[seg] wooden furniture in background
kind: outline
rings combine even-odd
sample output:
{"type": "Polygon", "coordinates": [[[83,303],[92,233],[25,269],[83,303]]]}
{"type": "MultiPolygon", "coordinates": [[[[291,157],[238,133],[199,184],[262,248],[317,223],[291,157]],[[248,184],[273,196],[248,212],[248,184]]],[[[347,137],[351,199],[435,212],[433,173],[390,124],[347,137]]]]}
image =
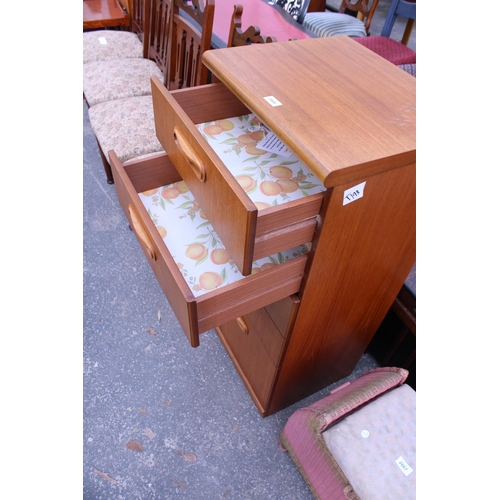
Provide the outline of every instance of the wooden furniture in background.
{"type": "Polygon", "coordinates": [[[231,21],[227,45],[228,47],[248,45],[254,43],[268,43],[277,41],[276,37],[261,35],[259,26],[249,26],[244,32],[242,29],[242,22],[243,6],[240,4],[235,4],[233,14],[231,21]]]}
{"type": "Polygon", "coordinates": [[[396,65],[416,64],[416,54],[413,50],[406,46],[410,37],[414,22],[416,18],[416,2],[405,0],[392,0],[382,31],[380,36],[361,37],[356,39],[356,41],[396,65]],[[404,33],[401,42],[391,38],[390,37],[397,16],[407,20],[407,25],[404,33]]]}
{"type": "Polygon", "coordinates": [[[150,27],[150,37],[148,58],[156,62],[157,65],[164,75],[164,83],[168,86],[168,70],[170,58],[168,47],[171,22],[171,18],[173,10],[173,0],[153,0],[150,8],[151,12],[149,21],[150,27]]]}
{"type": "MultiPolygon", "coordinates": [[[[214,6],[214,0],[206,0],[204,7],[200,7],[200,0],[192,0],[187,6],[180,0],[156,0],[153,4],[152,12],[161,14],[155,16],[155,21],[151,27],[155,52],[155,59],[164,76],[162,79],[169,88],[181,88],[208,83],[208,70],[200,63],[203,51],[210,47],[214,6]],[[167,29],[168,42],[157,45],[155,33],[162,27],[167,29]],[[172,18],[168,25],[164,22],[168,15],[172,18]],[[156,5],[161,5],[160,9],[156,10],[156,5]]],[[[113,184],[113,177],[109,161],[109,151],[114,150],[122,163],[147,154],[166,155],[156,137],[155,132],[152,100],[150,95],[142,95],[98,103],[89,109],[89,118],[97,139],[108,183],[113,184]]],[[[165,40],[165,32],[160,34],[158,40],[165,40]]]]}
{"type": "Polygon", "coordinates": [[[109,30],[105,29],[88,31],[83,33],[83,63],[115,59],[120,59],[128,57],[135,58],[148,58],[150,37],[150,7],[153,0],[130,0],[132,8],[131,25],[131,31],[115,30],[109,30]]]}
{"type": "Polygon", "coordinates": [[[416,0],[398,0],[392,2],[387,15],[386,20],[382,29],[381,36],[389,37],[397,17],[400,16],[407,19],[407,23],[401,42],[405,46],[407,45],[416,20],[416,0]]]}
{"type": "MultiPolygon", "coordinates": [[[[138,240],[191,345],[198,346],[200,333],[215,327],[262,416],[272,414],[350,374],[361,357],[397,295],[415,261],[415,164],[416,158],[415,79],[347,37],[330,37],[208,51],[202,56],[205,64],[221,83],[169,92],[153,78],[153,98],[157,134],[168,154],[161,167],[144,160],[124,167],[111,151],[110,156],[118,198],[130,222],[132,212],[139,221],[138,240]],[[326,189],[312,215],[311,252],[195,299],[137,193],[183,179],[214,226],[226,227],[223,243],[241,225],[241,208],[222,195],[231,186],[251,217],[254,209],[241,193],[240,185],[223,171],[194,125],[198,123],[242,115],[252,110],[321,181],[326,189]],[[180,130],[190,155],[178,154],[169,139],[180,130]],[[226,210],[217,212],[213,198],[226,198],[226,210]],[[206,167],[207,176],[196,175],[206,167]]],[[[311,217],[300,212],[292,209],[289,222],[286,209],[280,212],[281,227],[270,233],[286,238],[297,230],[297,225],[311,217]]],[[[273,207],[257,214],[262,221],[275,212],[273,207]]],[[[248,233],[249,246],[257,247],[256,233],[248,233]]]]}
{"type": "MultiPolygon", "coordinates": [[[[147,52],[145,57],[120,57],[98,61],[88,62],[83,65],[83,88],[84,96],[89,107],[104,102],[137,96],[151,95],[151,89],[150,78],[157,75],[166,85],[168,81],[166,71],[168,54],[167,50],[157,50],[167,46],[170,22],[170,8],[171,0],[147,0],[143,2],[144,8],[144,15],[148,21],[141,24],[152,35],[143,41],[147,52]],[[154,23],[150,21],[154,13],[154,23]]],[[[118,34],[136,37],[136,34],[122,32],[118,34]]],[[[102,33],[105,38],[108,34],[102,33]]]]}
{"type": "Polygon", "coordinates": [[[308,10],[308,12],[325,12],[326,8],[326,0],[310,0],[308,10]]]}
{"type": "Polygon", "coordinates": [[[399,293],[368,347],[368,351],[377,361],[382,366],[398,366],[409,371],[407,383],[416,391],[416,292],[415,275],[416,269],[414,268],[399,293]]]}
{"type": "Polygon", "coordinates": [[[124,27],[129,26],[130,22],[128,13],[123,9],[118,0],[83,0],[83,30],[98,29],[109,27],[124,27]]]}
{"type": "Polygon", "coordinates": [[[261,32],[271,34],[279,41],[287,41],[291,39],[304,39],[315,37],[315,35],[298,23],[286,12],[280,7],[276,5],[271,5],[265,0],[216,0],[216,7],[214,17],[212,44],[214,48],[225,48],[230,32],[231,19],[233,14],[235,3],[243,6],[245,13],[244,23],[241,29],[246,30],[251,25],[259,27],[261,32]]]}
{"type": "Polygon", "coordinates": [[[169,52],[168,89],[175,89],[185,88],[207,83],[209,79],[208,70],[202,63],[202,57],[204,52],[209,50],[211,46],[212,35],[214,20],[215,0],[191,0],[188,4],[183,0],[174,0],[171,25],[171,32],[169,36],[169,52]]]}

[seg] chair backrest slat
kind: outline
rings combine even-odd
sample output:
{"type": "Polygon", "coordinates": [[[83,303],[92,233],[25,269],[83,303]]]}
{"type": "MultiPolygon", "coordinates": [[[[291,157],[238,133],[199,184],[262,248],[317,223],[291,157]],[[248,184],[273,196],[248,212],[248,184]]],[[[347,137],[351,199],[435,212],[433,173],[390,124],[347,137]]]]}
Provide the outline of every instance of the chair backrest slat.
{"type": "Polygon", "coordinates": [[[371,22],[379,2],[379,0],[374,0],[370,2],[370,0],[343,0],[339,8],[339,13],[346,13],[346,11],[357,12],[357,18],[364,21],[366,32],[368,35],[371,22]]]}
{"type": "Polygon", "coordinates": [[[210,49],[212,34],[214,14],[214,0],[173,0],[173,7],[171,18],[169,41],[170,45],[169,49],[170,59],[168,73],[168,83],[167,88],[171,90],[196,86],[208,83],[209,75],[208,69],[202,63],[202,56],[205,51],[210,49]]]}
{"type": "Polygon", "coordinates": [[[156,62],[165,77],[163,83],[167,82],[167,74],[169,58],[169,36],[171,24],[171,19],[173,4],[173,0],[153,0],[151,8],[151,30],[149,51],[148,58],[156,62]]]}
{"type": "Polygon", "coordinates": [[[149,51],[151,18],[151,7],[155,0],[128,0],[130,10],[131,26],[131,31],[136,34],[143,44],[143,57],[148,58],[149,51]]]}
{"type": "Polygon", "coordinates": [[[131,6],[131,29],[141,40],[143,39],[144,25],[147,18],[145,14],[146,3],[147,4],[149,0],[130,0],[131,6]]]}

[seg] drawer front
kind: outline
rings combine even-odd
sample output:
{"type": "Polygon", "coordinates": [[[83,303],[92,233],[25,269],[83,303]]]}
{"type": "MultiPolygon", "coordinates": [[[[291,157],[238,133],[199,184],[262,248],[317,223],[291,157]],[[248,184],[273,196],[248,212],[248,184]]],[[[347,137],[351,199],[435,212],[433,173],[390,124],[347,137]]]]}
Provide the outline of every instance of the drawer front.
{"type": "MultiPolygon", "coordinates": [[[[190,343],[194,347],[199,346],[199,334],[297,292],[300,285],[308,255],[303,255],[202,295],[195,297],[185,280],[176,262],[172,257],[162,237],[140,199],[135,186],[112,150],[110,158],[118,199],[155,274],[157,279],[190,343]]],[[[166,177],[176,178],[176,171],[169,159],[165,157],[164,172],[171,172],[166,177]]],[[[149,176],[147,160],[142,167],[141,185],[148,184],[143,180],[149,176]]],[[[134,164],[134,169],[140,168],[134,164]]]]}
{"type": "Polygon", "coordinates": [[[227,170],[217,156],[205,142],[193,123],[163,85],[159,86],[152,83],[156,133],[165,150],[207,216],[211,221],[239,269],[245,275],[250,274],[253,258],[253,241],[255,237],[257,218],[257,209],[235,179],[227,170]],[[236,224],[226,223],[230,215],[236,224]]]}
{"type": "MultiPolygon", "coordinates": [[[[296,200],[292,197],[303,193],[308,189],[324,189],[320,183],[313,188],[313,183],[303,180],[306,176],[300,176],[300,192],[293,180],[282,179],[283,193],[273,192],[280,182],[266,181],[273,198],[294,200],[281,204],[252,201],[247,192],[255,196],[255,177],[265,176],[259,165],[270,163],[259,159],[259,155],[242,160],[238,166],[252,172],[253,177],[238,175],[239,181],[220,158],[229,157],[222,151],[214,152],[215,141],[209,144],[196,125],[219,119],[232,126],[228,118],[250,113],[232,93],[220,84],[192,88],[169,93],[160,82],[153,79],[152,85],[156,132],[159,140],[175,166],[218,233],[242,274],[247,275],[251,274],[252,261],[277,252],[311,241],[316,228],[316,217],[319,213],[323,197],[323,191],[296,200]]],[[[228,133],[228,142],[218,139],[221,148],[232,152],[235,147],[243,148],[243,143],[234,144],[235,128],[228,133]]],[[[290,168],[275,166],[273,172],[279,175],[290,175],[290,168]]],[[[270,170],[272,163],[265,167],[270,170]]],[[[213,127],[220,131],[222,127],[213,127]]],[[[238,156],[234,152],[229,156],[238,156]]]]}
{"type": "Polygon", "coordinates": [[[299,303],[299,299],[294,295],[275,302],[264,308],[252,312],[216,328],[218,334],[261,414],[266,416],[274,383],[283,358],[283,352],[286,347],[289,332],[294,322],[299,303]]]}
{"type": "Polygon", "coordinates": [[[293,327],[299,307],[300,301],[296,295],[293,295],[282,300],[272,303],[265,307],[266,312],[275,325],[282,338],[288,340],[288,336],[293,327]]]}
{"type": "Polygon", "coordinates": [[[264,309],[260,309],[216,328],[218,334],[254,401],[260,412],[264,415],[267,407],[275,377],[278,370],[278,360],[284,340],[264,309]]]}

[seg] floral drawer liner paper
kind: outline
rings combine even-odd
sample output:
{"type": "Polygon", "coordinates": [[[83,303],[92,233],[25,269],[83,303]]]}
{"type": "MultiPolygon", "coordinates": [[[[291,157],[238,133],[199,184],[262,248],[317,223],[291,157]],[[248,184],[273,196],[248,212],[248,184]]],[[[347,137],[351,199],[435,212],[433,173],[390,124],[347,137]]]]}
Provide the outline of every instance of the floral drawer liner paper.
{"type": "Polygon", "coordinates": [[[256,144],[266,135],[266,128],[260,124],[259,119],[253,114],[199,124],[198,129],[259,210],[284,203],[327,190],[321,182],[294,154],[286,157],[259,149],[256,144]]]}
{"type": "MultiPolygon", "coordinates": [[[[236,179],[259,210],[274,206],[321,192],[326,189],[313,173],[294,155],[285,157],[258,149],[256,145],[267,133],[254,114],[199,124],[197,128],[236,179]]],[[[161,235],[170,253],[195,297],[244,278],[237,268],[211,224],[205,216],[185,183],[180,182],[138,194],[161,235]]],[[[254,262],[252,274],[281,263],[308,252],[311,244],[306,244],[259,260],[254,262]]]]}
{"type": "MultiPolygon", "coordinates": [[[[195,297],[216,289],[244,278],[235,265],[214,229],[203,213],[186,184],[182,181],[177,183],[140,193],[139,196],[189,287],[195,297]]],[[[253,274],[282,263],[308,252],[311,244],[306,244],[253,262],[253,274]]]]}

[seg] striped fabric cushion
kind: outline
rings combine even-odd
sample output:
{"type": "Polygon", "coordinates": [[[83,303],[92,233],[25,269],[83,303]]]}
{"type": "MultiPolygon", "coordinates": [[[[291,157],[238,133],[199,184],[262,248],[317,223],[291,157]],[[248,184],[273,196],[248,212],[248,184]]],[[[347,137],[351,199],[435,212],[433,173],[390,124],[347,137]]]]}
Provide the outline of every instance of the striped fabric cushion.
{"type": "MultiPolygon", "coordinates": [[[[405,71],[411,75],[415,77],[416,77],[416,63],[414,64],[406,64],[398,65],[399,68],[405,71]]],[[[406,285],[406,280],[405,283],[406,285]]]]}
{"type": "Polygon", "coordinates": [[[346,35],[352,37],[367,37],[364,23],[356,18],[347,14],[323,12],[314,12],[306,14],[302,25],[320,37],[325,37],[342,35],[346,35]]]}

